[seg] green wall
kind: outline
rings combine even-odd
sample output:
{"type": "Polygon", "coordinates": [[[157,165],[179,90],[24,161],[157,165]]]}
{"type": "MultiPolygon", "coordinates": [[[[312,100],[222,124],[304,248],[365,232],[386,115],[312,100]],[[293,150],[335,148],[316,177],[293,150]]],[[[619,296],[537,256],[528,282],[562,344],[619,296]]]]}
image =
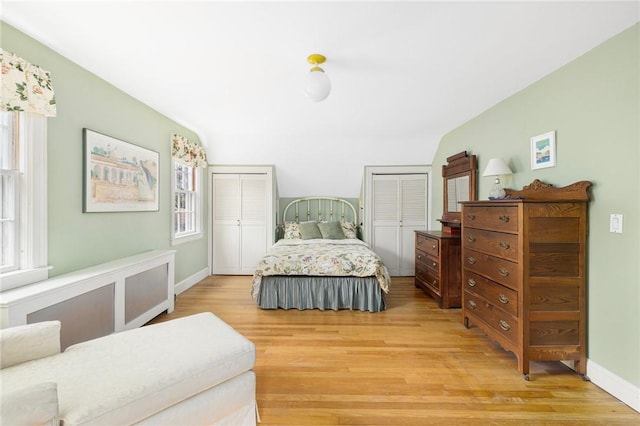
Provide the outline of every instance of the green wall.
{"type": "MultiPolygon", "coordinates": [[[[108,261],[154,249],[176,249],[176,284],[207,267],[207,238],[172,247],[170,242],[171,230],[171,133],[179,133],[195,141],[200,141],[194,132],[171,120],[4,22],[0,22],[2,49],[13,52],[51,72],[57,103],[57,117],[48,119],[48,253],[51,277],[108,261]],[[83,213],[82,197],[83,191],[83,150],[82,131],[84,127],[159,152],[160,156],[159,212],[107,213],[83,213]]],[[[205,180],[204,205],[207,206],[205,180]]]]}
{"type": "MultiPolygon", "coordinates": [[[[480,176],[491,157],[503,157],[515,172],[513,176],[503,182],[504,186],[518,189],[536,179],[561,187],[581,180],[592,180],[588,244],[588,358],[637,387],[640,386],[640,228],[640,171],[640,24],[632,27],[445,135],[442,139],[433,162],[434,170],[439,170],[447,157],[463,150],[479,156],[478,198],[486,200],[493,178],[480,176]],[[557,167],[532,171],[530,166],[529,137],[556,130],[557,152],[557,167]],[[622,235],[609,233],[609,216],[613,213],[624,214],[622,235]]],[[[434,172],[433,200],[434,218],[442,216],[442,178],[434,172]]],[[[434,221],[431,228],[438,229],[440,225],[434,221]]]]}

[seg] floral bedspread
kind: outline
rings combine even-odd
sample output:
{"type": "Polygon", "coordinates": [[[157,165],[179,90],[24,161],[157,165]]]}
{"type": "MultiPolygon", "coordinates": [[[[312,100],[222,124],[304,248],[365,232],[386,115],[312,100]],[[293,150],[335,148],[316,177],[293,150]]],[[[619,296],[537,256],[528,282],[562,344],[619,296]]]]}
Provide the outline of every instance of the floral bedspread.
{"type": "Polygon", "coordinates": [[[252,280],[252,295],[255,300],[259,293],[262,276],[285,275],[340,276],[355,276],[360,277],[375,276],[383,292],[388,293],[391,280],[387,269],[378,255],[370,249],[366,243],[357,239],[330,240],[322,239],[304,240],[300,239],[283,239],[278,241],[260,261],[252,280]]]}

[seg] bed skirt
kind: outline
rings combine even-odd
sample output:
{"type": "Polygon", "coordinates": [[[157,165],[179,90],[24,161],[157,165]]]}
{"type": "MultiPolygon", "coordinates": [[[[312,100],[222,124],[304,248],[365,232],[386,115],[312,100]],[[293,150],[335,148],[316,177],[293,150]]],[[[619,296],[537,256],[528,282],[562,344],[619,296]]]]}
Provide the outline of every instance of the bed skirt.
{"type": "Polygon", "coordinates": [[[311,276],[262,276],[260,290],[257,299],[258,306],[264,309],[321,309],[341,310],[345,309],[375,312],[384,310],[386,306],[384,294],[376,277],[349,277],[311,276]]]}

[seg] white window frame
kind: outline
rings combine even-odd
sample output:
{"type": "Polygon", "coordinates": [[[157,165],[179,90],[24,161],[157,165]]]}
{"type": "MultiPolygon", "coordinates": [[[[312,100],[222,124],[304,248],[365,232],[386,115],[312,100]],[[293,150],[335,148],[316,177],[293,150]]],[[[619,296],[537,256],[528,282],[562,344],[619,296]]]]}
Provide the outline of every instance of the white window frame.
{"type": "Polygon", "coordinates": [[[0,264],[0,274],[16,271],[20,269],[19,245],[20,227],[20,212],[19,208],[20,186],[20,174],[18,170],[10,169],[2,169],[2,201],[4,213],[0,220],[2,223],[2,239],[3,249],[7,249],[5,253],[10,262],[0,264]],[[3,227],[6,225],[13,225],[11,231],[3,227]]]}
{"type": "Polygon", "coordinates": [[[172,245],[176,245],[203,238],[202,225],[203,210],[202,209],[202,169],[196,167],[186,166],[173,158],[171,170],[172,187],[171,196],[171,225],[172,245]],[[178,165],[185,167],[190,167],[194,170],[195,176],[195,190],[193,193],[195,197],[194,204],[194,229],[183,232],[176,232],[176,219],[178,212],[175,205],[176,195],[181,191],[177,189],[176,168],[178,165]]]}
{"type": "Polygon", "coordinates": [[[19,265],[16,270],[0,274],[0,291],[3,291],[37,282],[48,278],[48,268],[47,187],[47,119],[43,115],[28,113],[18,113],[19,117],[17,129],[19,137],[19,181],[17,185],[18,223],[18,234],[16,239],[19,265]]]}

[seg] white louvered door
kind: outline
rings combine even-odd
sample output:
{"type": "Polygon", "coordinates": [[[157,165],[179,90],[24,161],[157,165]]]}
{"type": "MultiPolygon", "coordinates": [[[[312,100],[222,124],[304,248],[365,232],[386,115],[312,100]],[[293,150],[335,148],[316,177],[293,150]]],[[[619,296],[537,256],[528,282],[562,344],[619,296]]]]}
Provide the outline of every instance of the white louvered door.
{"type": "Polygon", "coordinates": [[[371,244],[373,249],[382,259],[392,276],[409,276],[414,275],[414,231],[427,229],[428,218],[427,205],[427,174],[377,174],[372,176],[372,188],[371,213],[372,227],[371,244]]]}
{"type": "Polygon", "coordinates": [[[398,244],[400,240],[399,227],[399,190],[398,177],[391,175],[376,175],[373,179],[372,219],[373,223],[371,243],[372,248],[382,259],[392,276],[399,276],[400,266],[398,253],[400,249],[398,244]]]}
{"type": "Polygon", "coordinates": [[[259,261],[260,257],[264,255],[266,247],[266,177],[263,175],[240,175],[240,182],[241,193],[240,202],[240,245],[241,249],[239,266],[240,274],[253,274],[259,261]]]}
{"type": "Polygon", "coordinates": [[[253,274],[260,258],[265,252],[267,248],[267,239],[268,177],[263,174],[222,174],[213,174],[212,185],[212,239],[212,249],[213,273],[218,274],[233,274],[248,275],[253,274]]]}
{"type": "Polygon", "coordinates": [[[219,274],[235,274],[239,272],[240,256],[239,221],[240,217],[240,198],[239,175],[229,174],[214,174],[213,179],[212,192],[213,224],[213,272],[219,274]]]}

